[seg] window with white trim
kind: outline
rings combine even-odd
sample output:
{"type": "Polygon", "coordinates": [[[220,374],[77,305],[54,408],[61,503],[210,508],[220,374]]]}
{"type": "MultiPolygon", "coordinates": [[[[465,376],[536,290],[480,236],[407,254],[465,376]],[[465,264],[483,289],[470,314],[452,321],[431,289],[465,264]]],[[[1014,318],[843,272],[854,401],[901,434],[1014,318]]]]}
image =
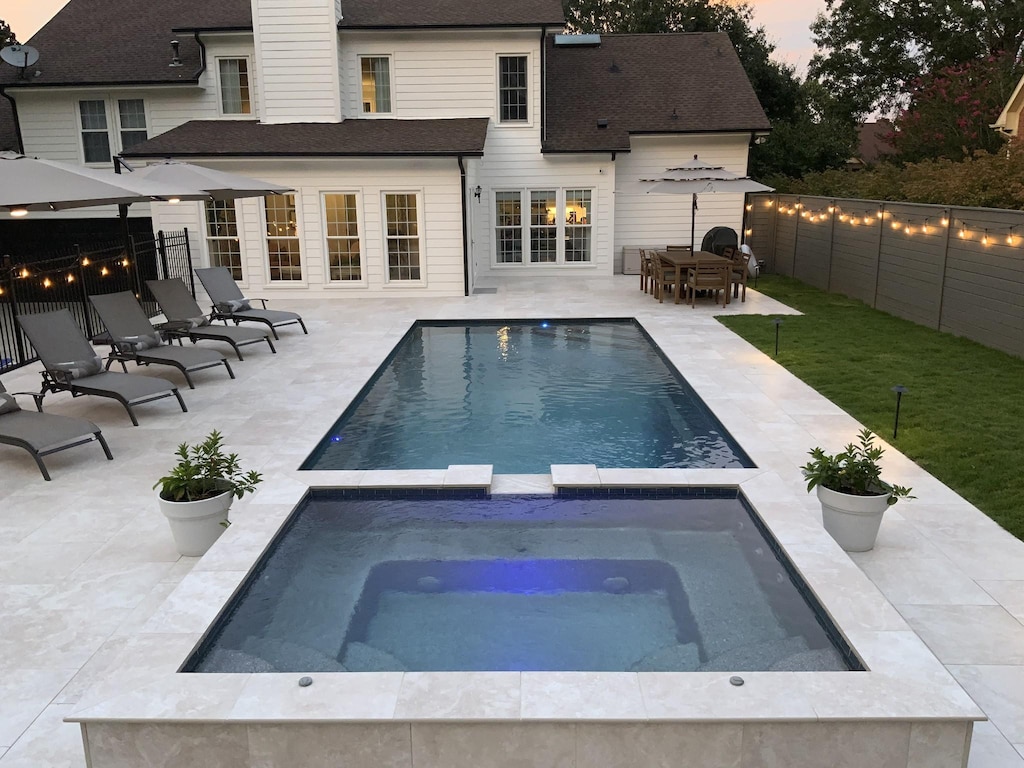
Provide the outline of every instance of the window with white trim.
{"type": "Polygon", "coordinates": [[[252,114],[252,108],[247,58],[218,58],[218,69],[221,107],[221,112],[226,115],[245,114],[252,114]]]}
{"type": "Polygon", "coordinates": [[[523,259],[522,206],[521,191],[500,191],[495,193],[496,216],[495,237],[498,263],[521,263],[523,259]]]}
{"type": "Polygon", "coordinates": [[[285,195],[271,195],[265,197],[266,229],[269,275],[271,281],[302,281],[301,247],[298,235],[296,201],[294,193],[285,195]]]}
{"type": "Polygon", "coordinates": [[[592,255],[592,191],[587,189],[577,189],[565,191],[565,262],[590,262],[592,255]]]}
{"type": "Polygon", "coordinates": [[[360,58],[362,112],[369,114],[383,114],[392,112],[391,93],[390,58],[386,56],[365,56],[360,58]]]}
{"type": "Polygon", "coordinates": [[[120,137],[120,147],[122,151],[144,142],[148,139],[144,100],[140,99],[118,99],[118,117],[120,137]]]}
{"type": "Polygon", "coordinates": [[[83,154],[85,163],[103,163],[111,161],[112,156],[105,100],[79,100],[79,106],[83,154]]]}
{"type": "Polygon", "coordinates": [[[532,265],[590,263],[593,259],[593,189],[541,189],[537,190],[498,190],[494,192],[495,264],[500,265],[528,264],[532,265]],[[529,215],[525,218],[521,213],[521,202],[524,198],[529,200],[529,215]]]}
{"type": "Polygon", "coordinates": [[[323,196],[325,215],[329,280],[333,282],[357,282],[363,280],[363,271],[357,212],[357,202],[355,193],[325,193],[323,196]]]}
{"type": "Polygon", "coordinates": [[[207,244],[211,267],[226,267],[231,273],[234,280],[239,281],[243,279],[235,202],[227,200],[209,200],[205,205],[207,236],[207,244]]]}
{"type": "Polygon", "coordinates": [[[417,193],[385,193],[386,243],[388,263],[388,279],[393,282],[402,281],[416,281],[421,279],[421,246],[418,221],[417,193]]]}
{"type": "Polygon", "coordinates": [[[503,123],[528,122],[528,57],[524,55],[517,56],[498,56],[499,94],[499,121],[503,123]]]}

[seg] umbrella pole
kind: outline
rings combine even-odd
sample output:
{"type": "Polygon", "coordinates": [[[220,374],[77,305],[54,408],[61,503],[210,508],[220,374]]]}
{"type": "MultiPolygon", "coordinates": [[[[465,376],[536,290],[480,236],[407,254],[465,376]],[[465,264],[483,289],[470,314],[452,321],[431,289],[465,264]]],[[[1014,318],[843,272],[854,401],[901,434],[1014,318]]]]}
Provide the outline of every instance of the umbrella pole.
{"type": "Polygon", "coordinates": [[[695,252],[695,216],[697,208],[697,202],[696,193],[692,193],[691,220],[691,253],[695,252]]]}

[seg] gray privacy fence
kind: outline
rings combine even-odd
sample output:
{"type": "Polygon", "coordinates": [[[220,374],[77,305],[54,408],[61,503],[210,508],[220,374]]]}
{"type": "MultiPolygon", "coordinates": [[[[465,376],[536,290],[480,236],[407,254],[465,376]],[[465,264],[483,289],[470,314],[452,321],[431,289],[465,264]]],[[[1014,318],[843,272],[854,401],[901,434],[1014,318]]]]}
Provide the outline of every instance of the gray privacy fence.
{"type": "Polygon", "coordinates": [[[745,227],[746,240],[769,272],[790,276],[826,291],[847,295],[895,316],[973,340],[1024,358],[1024,211],[955,207],[774,194],[749,196],[745,227]]]}
{"type": "Polygon", "coordinates": [[[134,293],[149,317],[159,315],[159,308],[145,284],[145,280],[165,277],[180,278],[194,291],[187,231],[132,236],[129,243],[90,243],[69,248],[59,253],[35,254],[31,257],[13,259],[0,265],[0,373],[36,360],[35,354],[17,322],[18,315],[68,309],[85,335],[93,339],[104,332],[103,324],[89,301],[89,296],[128,290],[134,293]]]}

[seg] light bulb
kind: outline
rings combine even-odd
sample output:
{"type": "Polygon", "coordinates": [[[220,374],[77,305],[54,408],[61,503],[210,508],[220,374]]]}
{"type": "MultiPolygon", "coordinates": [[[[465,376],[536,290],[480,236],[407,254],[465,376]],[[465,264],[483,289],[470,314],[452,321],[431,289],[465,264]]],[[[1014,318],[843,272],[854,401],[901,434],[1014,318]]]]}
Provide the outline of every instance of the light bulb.
{"type": "Polygon", "coordinates": [[[948,227],[949,225],[949,220],[946,216],[941,219],[941,223],[943,227],[948,227]]]}
{"type": "Polygon", "coordinates": [[[899,222],[894,220],[891,224],[892,229],[896,230],[900,229],[902,225],[899,222]]]}

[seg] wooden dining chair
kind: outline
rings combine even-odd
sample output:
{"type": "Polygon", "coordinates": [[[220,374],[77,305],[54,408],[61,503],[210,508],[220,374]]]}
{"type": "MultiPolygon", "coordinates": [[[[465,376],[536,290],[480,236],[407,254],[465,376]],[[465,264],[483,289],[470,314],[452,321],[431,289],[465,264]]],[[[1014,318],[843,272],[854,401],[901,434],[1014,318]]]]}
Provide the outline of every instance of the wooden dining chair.
{"type": "Polygon", "coordinates": [[[716,302],[718,302],[718,294],[720,290],[723,295],[722,303],[723,307],[729,303],[729,286],[731,265],[725,262],[698,261],[695,266],[688,269],[685,287],[685,296],[687,301],[693,308],[695,304],[696,291],[712,291],[716,302]]]}
{"type": "Polygon", "coordinates": [[[749,264],[751,255],[742,251],[736,251],[732,257],[731,278],[733,297],[739,296],[742,288],[742,295],[741,302],[745,302],[745,296],[749,271],[749,264]]]}
{"type": "Polygon", "coordinates": [[[643,292],[647,293],[652,280],[653,266],[653,256],[652,251],[645,249],[640,249],[640,287],[643,292]]]}
{"type": "Polygon", "coordinates": [[[677,268],[672,265],[665,262],[655,254],[652,259],[651,290],[652,295],[659,300],[659,303],[663,303],[666,289],[670,291],[674,288],[677,277],[677,268]]]}

